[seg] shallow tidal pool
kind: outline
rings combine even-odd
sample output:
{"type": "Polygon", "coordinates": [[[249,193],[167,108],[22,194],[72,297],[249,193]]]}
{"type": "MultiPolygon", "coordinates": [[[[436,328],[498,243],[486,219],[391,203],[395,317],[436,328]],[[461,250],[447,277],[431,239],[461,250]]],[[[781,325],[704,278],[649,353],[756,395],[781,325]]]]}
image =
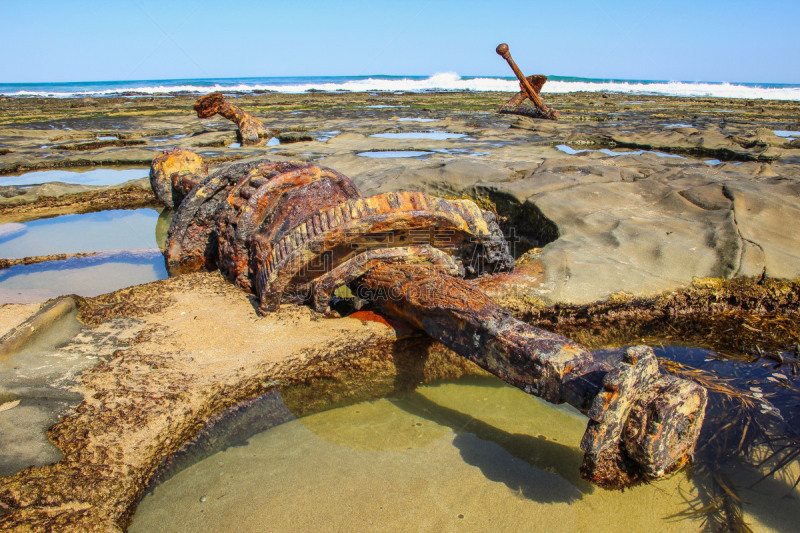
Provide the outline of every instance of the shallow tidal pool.
{"type": "Polygon", "coordinates": [[[76,257],[33,264],[23,264],[0,270],[0,303],[41,301],[61,295],[73,293],[83,296],[95,296],[121,288],[167,278],[167,274],[159,245],[169,221],[152,208],[131,210],[114,210],[83,214],[72,214],[20,223],[0,224],[0,258],[12,259],[59,254],[97,254],[84,257],[76,257]]]}
{"type": "MultiPolygon", "coordinates": [[[[657,481],[620,491],[607,491],[583,481],[578,474],[584,453],[578,447],[588,420],[572,408],[547,404],[493,378],[463,378],[457,381],[420,386],[415,391],[331,409],[295,419],[280,398],[278,403],[288,421],[209,456],[167,478],[142,499],[129,530],[133,532],[176,531],[515,531],[702,531],[706,515],[693,511],[707,505],[708,494],[694,481],[690,468],[657,481]]],[[[800,520],[796,489],[784,482],[772,482],[738,490],[745,503],[742,517],[754,531],[790,531],[800,520]]],[[[742,478],[748,486],[753,481],[750,471],[742,478]]]]}
{"type": "Polygon", "coordinates": [[[462,134],[446,132],[439,132],[432,131],[428,132],[409,132],[383,133],[370,135],[370,137],[392,139],[415,139],[440,140],[461,139],[467,137],[466,134],[462,134]]]}
{"type": "Polygon", "coordinates": [[[435,152],[429,151],[401,150],[387,150],[385,151],[368,151],[357,153],[358,156],[374,158],[392,158],[417,157],[431,155],[435,152]]]}
{"type": "Polygon", "coordinates": [[[116,185],[132,180],[148,177],[150,169],[143,167],[135,168],[96,168],[72,170],[50,170],[29,172],[17,175],[4,176],[0,177],[0,186],[6,186],[13,185],[17,186],[32,185],[56,182],[97,186],[116,185]]]}

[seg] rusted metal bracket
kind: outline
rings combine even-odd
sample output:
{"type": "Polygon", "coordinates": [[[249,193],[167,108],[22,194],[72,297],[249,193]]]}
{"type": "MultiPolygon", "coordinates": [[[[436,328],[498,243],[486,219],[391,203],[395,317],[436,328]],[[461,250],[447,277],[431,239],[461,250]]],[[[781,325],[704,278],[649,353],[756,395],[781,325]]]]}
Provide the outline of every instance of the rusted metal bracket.
{"type": "Polygon", "coordinates": [[[155,159],[150,173],[153,186],[165,204],[177,207],[164,252],[170,274],[217,267],[234,283],[259,298],[258,314],[266,314],[284,302],[307,303],[325,312],[336,289],[344,285],[388,315],[405,321],[511,384],[552,403],[570,403],[590,418],[581,446],[585,453],[582,475],[601,486],[614,488],[660,476],[681,466],[691,457],[703,420],[707,392],[695,383],[661,373],[650,347],[630,348],[621,359],[594,354],[565,338],[520,322],[464,278],[512,270],[515,263],[494,216],[468,200],[447,200],[416,192],[387,193],[365,198],[348,178],[334,171],[302,162],[271,162],[263,160],[229,164],[206,177],[200,156],[184,151],[171,151],[155,159]]]}
{"type": "Polygon", "coordinates": [[[506,60],[520,82],[521,92],[501,107],[499,111],[503,113],[510,113],[521,114],[535,118],[542,118],[556,120],[559,118],[559,113],[553,109],[546,106],[539,95],[540,90],[547,80],[546,76],[538,75],[526,77],[524,75],[512,58],[507,44],[503,43],[496,48],[496,52],[506,60]],[[537,111],[533,112],[520,107],[523,102],[529,98],[537,111]]]}
{"type": "Polygon", "coordinates": [[[194,105],[194,109],[200,119],[210,118],[217,113],[238,125],[238,135],[239,139],[242,144],[257,144],[261,137],[271,136],[270,130],[249,113],[238,106],[230,103],[225,100],[221,92],[214,92],[199,98],[194,105]]]}

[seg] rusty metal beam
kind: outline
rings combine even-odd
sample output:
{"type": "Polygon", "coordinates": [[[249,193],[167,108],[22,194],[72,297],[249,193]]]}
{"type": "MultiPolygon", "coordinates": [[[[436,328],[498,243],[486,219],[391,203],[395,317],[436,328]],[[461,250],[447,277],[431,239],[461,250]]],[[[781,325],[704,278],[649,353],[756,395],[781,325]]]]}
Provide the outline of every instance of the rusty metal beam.
{"type": "Polygon", "coordinates": [[[210,118],[217,113],[238,125],[238,135],[239,139],[242,144],[257,144],[261,137],[271,136],[270,130],[249,113],[238,106],[230,103],[225,100],[221,92],[214,92],[199,98],[194,105],[194,109],[200,119],[210,118]]]}
{"type": "Polygon", "coordinates": [[[493,214],[482,210],[469,200],[447,200],[412,191],[383,194],[364,198],[348,178],[332,170],[297,161],[281,162],[257,161],[229,164],[205,177],[201,158],[189,153],[174,152],[155,159],[151,170],[154,186],[162,189],[165,203],[185,195],[172,221],[165,253],[170,274],[218,266],[230,280],[259,298],[258,313],[265,314],[283,302],[310,303],[324,312],[334,291],[343,284],[391,316],[404,320],[513,385],[553,403],[569,402],[590,418],[581,446],[586,454],[581,474],[601,486],[618,487],[661,475],[681,466],[691,455],[704,415],[706,391],[697,384],[660,373],[653,351],[646,347],[632,348],[622,358],[595,355],[567,339],[522,323],[473,285],[459,278],[514,269],[514,260],[493,214]]]}
{"type": "MultiPolygon", "coordinates": [[[[520,91],[499,108],[498,112],[502,113],[521,114],[527,114],[521,106],[528,98],[528,97],[525,91],[520,91]]],[[[533,75],[526,78],[536,94],[540,93],[543,85],[547,82],[547,77],[543,75],[533,75]]],[[[535,115],[529,115],[531,116],[540,117],[541,115],[538,110],[535,110],[535,115]]]]}

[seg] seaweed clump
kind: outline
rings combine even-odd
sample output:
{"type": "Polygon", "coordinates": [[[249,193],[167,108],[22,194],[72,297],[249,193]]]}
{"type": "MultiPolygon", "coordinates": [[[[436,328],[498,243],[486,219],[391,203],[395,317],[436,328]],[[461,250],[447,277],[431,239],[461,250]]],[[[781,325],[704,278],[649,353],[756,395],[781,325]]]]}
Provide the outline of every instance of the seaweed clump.
{"type": "Polygon", "coordinates": [[[556,332],[594,349],[634,342],[648,344],[648,339],[669,340],[707,347],[736,359],[755,360],[767,352],[793,349],[800,341],[800,280],[791,281],[770,279],[742,278],[727,280],[705,278],[696,280],[686,289],[650,297],[634,297],[624,294],[618,294],[606,300],[586,305],[558,304],[546,307],[530,306],[516,306],[515,313],[518,318],[543,329],[556,332]]]}

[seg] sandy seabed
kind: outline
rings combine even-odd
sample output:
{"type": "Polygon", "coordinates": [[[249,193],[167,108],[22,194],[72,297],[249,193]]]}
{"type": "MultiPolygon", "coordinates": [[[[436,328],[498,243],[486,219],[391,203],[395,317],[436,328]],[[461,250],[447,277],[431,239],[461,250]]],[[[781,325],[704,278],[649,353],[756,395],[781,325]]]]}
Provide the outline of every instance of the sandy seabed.
{"type": "MultiPolygon", "coordinates": [[[[252,437],[245,446],[228,448],[175,475],[144,498],[131,525],[130,532],[165,531],[319,531],[469,531],[516,530],[617,532],[626,530],[685,531],[700,530],[702,518],[681,516],[699,497],[685,470],[663,480],[621,491],[608,491],[594,487],[577,476],[583,453],[576,445],[585,430],[586,418],[566,408],[556,408],[488,378],[469,378],[457,382],[420,387],[413,393],[339,408],[292,421],[252,437]]],[[[771,512],[775,498],[785,495],[756,489],[740,495],[747,499],[745,518],[754,531],[789,531],[800,517],[797,508],[771,512]]]]}

